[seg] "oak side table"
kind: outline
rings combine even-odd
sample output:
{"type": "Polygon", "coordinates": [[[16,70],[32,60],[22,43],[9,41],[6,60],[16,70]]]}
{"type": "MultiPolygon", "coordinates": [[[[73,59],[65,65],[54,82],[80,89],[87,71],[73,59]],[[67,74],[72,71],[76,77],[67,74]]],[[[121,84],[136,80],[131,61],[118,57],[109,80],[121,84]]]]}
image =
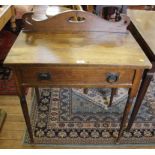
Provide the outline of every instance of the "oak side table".
{"type": "Polygon", "coordinates": [[[123,15],[121,21],[113,23],[102,19],[91,13],[83,11],[66,11],[46,20],[38,21],[33,18],[33,13],[26,13],[23,17],[25,24],[24,30],[19,35],[15,43],[11,49],[4,62],[5,65],[12,68],[16,76],[16,82],[20,101],[28,131],[31,143],[35,143],[33,132],[27,106],[27,103],[24,92],[24,87],[35,87],[37,97],[39,100],[38,87],[67,87],[100,88],[104,87],[113,88],[129,88],[129,93],[127,102],[124,111],[120,126],[119,134],[116,140],[118,142],[126,126],[130,110],[133,100],[137,93],[144,69],[151,69],[151,64],[133,37],[126,29],[128,22],[127,17],[123,15]],[[76,15],[79,20],[77,21],[73,20],[76,15]]]}

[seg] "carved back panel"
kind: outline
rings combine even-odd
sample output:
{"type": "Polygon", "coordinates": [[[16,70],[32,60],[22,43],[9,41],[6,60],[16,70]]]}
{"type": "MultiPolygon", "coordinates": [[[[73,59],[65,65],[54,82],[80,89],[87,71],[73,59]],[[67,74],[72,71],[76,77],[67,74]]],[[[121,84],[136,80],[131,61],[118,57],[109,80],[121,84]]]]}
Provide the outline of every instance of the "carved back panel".
{"type": "Polygon", "coordinates": [[[46,20],[38,21],[33,18],[33,12],[30,12],[23,15],[24,27],[24,31],[37,31],[57,33],[70,33],[88,31],[93,32],[112,32],[116,33],[119,32],[126,33],[127,31],[127,27],[130,21],[128,17],[125,15],[120,16],[122,17],[120,21],[118,22],[114,22],[108,21],[89,12],[82,11],[76,10],[69,10],[71,11],[66,11],[64,12],[47,19],[46,20]],[[76,19],[73,17],[75,17],[79,20],[74,20],[76,19]]]}

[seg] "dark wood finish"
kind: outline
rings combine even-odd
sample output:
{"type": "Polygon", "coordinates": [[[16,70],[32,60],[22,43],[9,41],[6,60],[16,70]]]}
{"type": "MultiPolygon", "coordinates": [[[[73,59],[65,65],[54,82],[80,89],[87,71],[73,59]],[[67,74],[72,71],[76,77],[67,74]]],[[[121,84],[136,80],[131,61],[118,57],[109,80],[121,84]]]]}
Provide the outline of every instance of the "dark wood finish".
{"type": "Polygon", "coordinates": [[[40,97],[39,88],[37,87],[35,87],[35,92],[37,103],[41,102],[40,101],[40,97]]]}
{"type": "Polygon", "coordinates": [[[116,144],[118,142],[120,138],[123,133],[123,129],[125,128],[126,122],[128,118],[129,111],[131,107],[133,101],[133,97],[131,95],[131,89],[129,89],[129,91],[128,95],[129,93],[128,97],[124,112],[122,121],[121,122],[120,127],[120,131],[116,140],[116,144]]]}
{"type": "Polygon", "coordinates": [[[143,70],[137,70],[135,74],[135,79],[134,77],[132,89],[130,87],[129,92],[128,99],[125,107],[122,120],[120,126],[120,130],[118,136],[116,140],[116,142],[118,142],[120,138],[123,133],[123,131],[126,127],[126,123],[128,118],[129,113],[131,109],[131,108],[134,98],[136,95],[138,91],[139,86],[141,77],[143,72],[141,71],[143,70]]]}
{"type": "Polygon", "coordinates": [[[113,98],[116,94],[117,90],[117,88],[112,88],[111,90],[111,94],[109,103],[108,107],[111,107],[112,106],[113,98]]]}
{"type": "Polygon", "coordinates": [[[33,135],[31,123],[30,121],[28,109],[26,99],[24,94],[23,96],[18,97],[20,98],[20,101],[23,113],[27,127],[28,132],[29,134],[31,144],[32,143],[34,143],[33,135]]]}
{"type": "Polygon", "coordinates": [[[21,85],[21,79],[20,74],[18,68],[14,67],[16,68],[13,68],[13,70],[15,74],[15,79],[17,91],[21,106],[24,117],[26,124],[30,140],[31,143],[34,143],[32,128],[30,119],[29,114],[27,103],[25,95],[25,90],[23,89],[26,89],[22,86],[21,85]]]}
{"type": "Polygon", "coordinates": [[[88,88],[84,88],[83,92],[84,94],[88,94],[88,90],[90,90],[88,88]]]}
{"type": "Polygon", "coordinates": [[[142,102],[147,90],[151,80],[152,80],[153,76],[153,73],[150,73],[148,71],[142,81],[138,95],[136,99],[135,103],[130,119],[127,127],[127,131],[128,131],[130,130],[135,119],[140,107],[142,102]]]}

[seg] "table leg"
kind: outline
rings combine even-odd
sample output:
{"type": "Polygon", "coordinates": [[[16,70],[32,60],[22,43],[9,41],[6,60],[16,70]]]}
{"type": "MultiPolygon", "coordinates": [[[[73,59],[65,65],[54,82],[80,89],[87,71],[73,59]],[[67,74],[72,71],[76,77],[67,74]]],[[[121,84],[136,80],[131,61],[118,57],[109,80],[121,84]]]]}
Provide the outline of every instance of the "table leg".
{"type": "Polygon", "coordinates": [[[112,88],[111,91],[110,101],[108,107],[111,107],[113,100],[114,95],[116,95],[117,89],[118,88],[112,88]]]}
{"type": "Polygon", "coordinates": [[[142,102],[147,90],[151,80],[153,77],[153,73],[150,73],[148,71],[142,81],[139,91],[134,107],[130,118],[129,121],[127,128],[127,130],[128,132],[131,128],[136,116],[138,112],[142,102]]]}
{"type": "Polygon", "coordinates": [[[84,94],[88,94],[88,88],[84,88],[83,91],[84,94]]]}
{"type": "Polygon", "coordinates": [[[135,75],[134,77],[132,86],[129,90],[128,97],[124,111],[122,120],[120,126],[120,128],[118,136],[116,140],[116,142],[117,144],[119,140],[123,133],[123,131],[126,126],[127,121],[128,117],[133,101],[137,94],[139,88],[140,82],[143,72],[142,70],[136,70],[135,75]]]}
{"type": "Polygon", "coordinates": [[[26,124],[30,139],[30,142],[33,143],[34,142],[32,129],[29,115],[27,104],[25,95],[24,94],[20,96],[19,96],[22,109],[24,117],[26,124]]]}
{"type": "Polygon", "coordinates": [[[118,136],[116,140],[116,142],[118,142],[123,133],[123,131],[125,127],[128,117],[131,107],[132,103],[134,98],[132,94],[132,90],[130,88],[128,98],[125,108],[123,115],[122,122],[121,120],[120,128],[118,136]]]}
{"type": "Polygon", "coordinates": [[[38,87],[35,87],[35,92],[38,105],[39,104],[40,98],[39,90],[38,87]]]}
{"type": "Polygon", "coordinates": [[[20,73],[18,68],[14,68],[12,69],[15,75],[15,79],[17,91],[19,97],[22,110],[26,124],[30,140],[30,143],[34,143],[32,128],[30,119],[28,109],[27,103],[25,95],[25,90],[23,86],[21,86],[21,82],[20,73]]]}
{"type": "MultiPolygon", "coordinates": [[[[111,92],[110,101],[108,106],[109,108],[112,104],[114,95],[116,95],[117,91],[117,88],[112,88],[111,92]]],[[[84,88],[83,92],[85,93],[83,94],[88,94],[88,88],[84,88]]]]}

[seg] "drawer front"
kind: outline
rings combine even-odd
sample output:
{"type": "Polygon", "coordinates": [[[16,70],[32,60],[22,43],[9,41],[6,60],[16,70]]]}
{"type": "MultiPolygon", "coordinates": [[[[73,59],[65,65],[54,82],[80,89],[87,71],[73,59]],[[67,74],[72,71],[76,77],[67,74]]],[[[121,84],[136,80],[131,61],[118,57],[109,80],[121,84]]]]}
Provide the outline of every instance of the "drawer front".
{"type": "Polygon", "coordinates": [[[134,74],[134,70],[125,69],[127,70],[121,69],[108,68],[96,67],[38,67],[25,67],[21,69],[21,79],[23,83],[43,84],[47,84],[66,85],[79,85],[77,84],[84,85],[97,85],[102,84],[100,85],[107,84],[131,84],[133,79],[134,74]]]}

